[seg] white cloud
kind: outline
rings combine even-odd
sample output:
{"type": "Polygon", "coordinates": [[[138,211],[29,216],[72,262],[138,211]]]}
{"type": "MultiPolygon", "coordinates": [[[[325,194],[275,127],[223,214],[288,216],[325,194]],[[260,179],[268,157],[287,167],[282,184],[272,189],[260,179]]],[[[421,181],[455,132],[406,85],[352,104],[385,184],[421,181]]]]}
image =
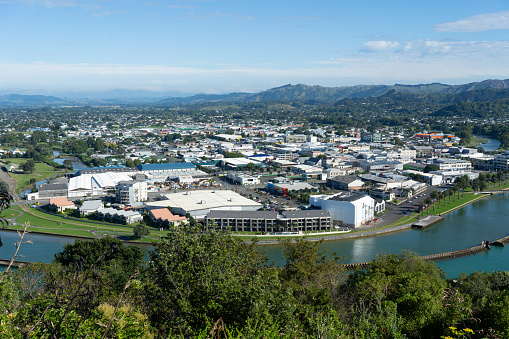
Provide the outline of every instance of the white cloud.
{"type": "Polygon", "coordinates": [[[103,12],[98,12],[93,14],[92,16],[95,18],[97,18],[101,17],[114,15],[118,14],[127,13],[124,11],[119,11],[115,12],[109,11],[101,11],[103,12]]]}
{"type": "Polygon", "coordinates": [[[369,41],[364,44],[365,46],[365,51],[376,51],[389,50],[393,49],[398,48],[400,44],[398,42],[392,41],[369,41]]]}
{"type": "Polygon", "coordinates": [[[502,11],[504,12],[490,13],[472,16],[453,22],[442,23],[435,26],[435,30],[441,32],[473,32],[494,30],[505,29],[509,29],[509,11],[502,11]]]}

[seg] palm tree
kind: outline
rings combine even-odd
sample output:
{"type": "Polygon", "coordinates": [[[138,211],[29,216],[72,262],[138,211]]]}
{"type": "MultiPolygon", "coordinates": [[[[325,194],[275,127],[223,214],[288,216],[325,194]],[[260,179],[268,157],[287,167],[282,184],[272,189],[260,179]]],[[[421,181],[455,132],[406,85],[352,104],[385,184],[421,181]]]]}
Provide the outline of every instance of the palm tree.
{"type": "Polygon", "coordinates": [[[444,192],[440,192],[438,193],[439,197],[439,208],[441,205],[441,201],[444,200],[444,207],[445,205],[445,201],[446,193],[444,192]]]}
{"type": "Polygon", "coordinates": [[[471,184],[471,186],[473,190],[474,191],[478,191],[479,189],[479,182],[477,180],[473,180],[471,184]]]}
{"type": "Polygon", "coordinates": [[[433,191],[430,195],[431,200],[432,198],[433,207],[433,211],[435,211],[435,203],[438,197],[438,193],[435,191],[433,191]]]}
{"type": "Polygon", "coordinates": [[[451,202],[451,196],[454,194],[452,190],[450,188],[448,191],[447,189],[447,194],[449,198],[449,205],[451,202]]]}
{"type": "Polygon", "coordinates": [[[427,205],[427,210],[429,216],[429,206],[432,202],[431,198],[429,197],[428,196],[425,200],[425,202],[427,205]]]}

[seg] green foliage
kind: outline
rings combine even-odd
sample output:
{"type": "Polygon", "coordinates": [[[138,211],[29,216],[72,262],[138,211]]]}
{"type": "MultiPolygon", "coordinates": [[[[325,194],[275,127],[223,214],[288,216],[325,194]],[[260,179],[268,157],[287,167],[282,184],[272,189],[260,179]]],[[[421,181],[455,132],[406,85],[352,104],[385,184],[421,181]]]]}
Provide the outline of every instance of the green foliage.
{"type": "Polygon", "coordinates": [[[266,258],[259,251],[256,245],[248,245],[228,234],[218,231],[203,233],[198,229],[174,230],[168,234],[168,239],[157,245],[155,251],[151,253],[144,296],[150,309],[148,313],[154,325],[165,335],[171,332],[189,336],[205,326],[209,320],[214,321],[222,317],[225,323],[240,326],[250,317],[270,321],[272,312],[290,307],[284,293],[278,296],[270,295],[271,287],[280,283],[272,270],[261,271],[266,258]]]}
{"type": "Polygon", "coordinates": [[[447,337],[495,338],[509,336],[509,272],[463,274],[456,281],[446,281],[442,271],[430,262],[425,262],[408,253],[377,257],[366,270],[346,275],[340,265],[340,258],[322,251],[319,244],[302,239],[295,241],[286,240],[281,243],[286,261],[283,267],[267,266],[267,258],[257,245],[241,242],[226,232],[217,231],[207,232],[201,228],[188,226],[171,230],[166,240],[156,246],[146,269],[141,266],[142,262],[128,253],[115,258],[114,239],[104,239],[68,245],[55,261],[60,263],[28,265],[7,275],[0,284],[0,337],[79,338],[87,336],[93,338],[201,338],[219,337],[238,338],[434,338],[447,337]],[[114,265],[117,270],[139,271],[139,277],[126,279],[121,287],[116,289],[114,265]],[[130,267],[128,261],[137,262],[130,267]]]}
{"type": "Polygon", "coordinates": [[[4,181],[0,181],[0,190],[2,190],[9,191],[9,187],[8,183],[4,181]]]}
{"type": "Polygon", "coordinates": [[[97,268],[101,268],[111,283],[112,288],[120,289],[124,286],[128,279],[141,265],[143,258],[143,253],[137,246],[125,246],[122,241],[109,237],[90,240],[77,240],[72,244],[67,244],[62,252],[56,254],[54,262],[59,263],[65,266],[80,270],[87,269],[93,265],[97,268]]]}
{"type": "Polygon", "coordinates": [[[22,168],[24,172],[33,173],[33,172],[35,169],[35,163],[33,159],[30,159],[25,162],[21,164],[21,168],[22,168]]]}
{"type": "Polygon", "coordinates": [[[423,173],[428,173],[433,171],[437,171],[441,168],[438,165],[434,164],[429,164],[427,165],[426,165],[423,171],[425,172],[423,173]]]}
{"type": "Polygon", "coordinates": [[[148,226],[145,225],[140,223],[141,224],[136,225],[134,229],[134,237],[138,239],[139,239],[150,234],[150,230],[148,226]]]}
{"type": "Polygon", "coordinates": [[[443,319],[442,297],[446,286],[443,272],[432,263],[425,262],[411,255],[405,253],[400,255],[389,255],[380,257],[372,262],[369,271],[351,276],[347,284],[353,293],[352,295],[357,302],[358,308],[356,314],[360,313],[359,317],[366,312],[377,314],[384,311],[384,303],[389,301],[397,305],[397,315],[401,317],[403,326],[402,331],[407,334],[419,333],[421,337],[432,337],[436,335],[437,328],[443,319]]]}
{"type": "Polygon", "coordinates": [[[243,158],[244,156],[243,154],[236,152],[227,152],[223,153],[224,157],[227,158],[243,158]]]}

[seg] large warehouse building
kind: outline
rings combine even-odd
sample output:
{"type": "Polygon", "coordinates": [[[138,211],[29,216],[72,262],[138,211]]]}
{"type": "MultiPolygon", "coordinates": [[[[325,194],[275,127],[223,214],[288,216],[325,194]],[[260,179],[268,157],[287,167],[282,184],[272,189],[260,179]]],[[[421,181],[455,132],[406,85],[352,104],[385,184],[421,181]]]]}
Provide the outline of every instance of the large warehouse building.
{"type": "Polygon", "coordinates": [[[107,172],[106,173],[86,174],[70,178],[68,188],[68,197],[74,197],[93,196],[100,195],[107,192],[109,190],[114,190],[118,182],[123,181],[129,181],[133,179],[125,173],[107,172]]]}
{"type": "Polygon", "coordinates": [[[147,209],[151,209],[165,207],[170,207],[173,213],[185,216],[188,212],[194,219],[204,219],[207,214],[212,210],[243,211],[256,211],[263,206],[259,203],[244,197],[237,193],[229,190],[201,190],[199,191],[192,191],[168,194],[162,194],[161,197],[165,200],[147,203],[147,209]]]}

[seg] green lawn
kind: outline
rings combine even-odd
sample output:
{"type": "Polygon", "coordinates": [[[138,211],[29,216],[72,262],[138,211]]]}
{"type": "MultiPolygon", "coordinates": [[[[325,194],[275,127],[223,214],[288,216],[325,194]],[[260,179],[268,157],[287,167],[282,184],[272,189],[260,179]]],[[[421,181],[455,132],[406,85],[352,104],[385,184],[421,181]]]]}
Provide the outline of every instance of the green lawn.
{"type": "Polygon", "coordinates": [[[478,137],[472,136],[470,140],[470,143],[465,147],[476,147],[480,145],[480,144],[487,143],[488,141],[488,140],[484,138],[480,138],[478,137]]]}
{"type": "Polygon", "coordinates": [[[19,207],[15,206],[13,206],[8,209],[4,210],[0,216],[2,218],[10,219],[13,218],[18,217],[20,213],[19,207]]]}
{"type": "MultiPolygon", "coordinates": [[[[12,178],[17,181],[16,193],[18,193],[22,190],[31,186],[30,179],[34,179],[38,181],[48,178],[56,174],[63,174],[66,172],[61,170],[56,170],[52,167],[44,163],[35,163],[35,169],[33,173],[11,173],[12,178]]],[[[18,158],[8,159],[13,163],[19,164],[28,160],[26,159],[18,158]]]]}
{"type": "MultiPolygon", "coordinates": [[[[92,233],[87,231],[70,229],[68,228],[46,229],[35,227],[30,227],[29,226],[28,231],[38,232],[52,234],[64,235],[69,236],[92,237],[92,233]]],[[[20,230],[24,229],[24,225],[13,225],[8,227],[10,228],[8,229],[13,229],[20,230]]]]}

